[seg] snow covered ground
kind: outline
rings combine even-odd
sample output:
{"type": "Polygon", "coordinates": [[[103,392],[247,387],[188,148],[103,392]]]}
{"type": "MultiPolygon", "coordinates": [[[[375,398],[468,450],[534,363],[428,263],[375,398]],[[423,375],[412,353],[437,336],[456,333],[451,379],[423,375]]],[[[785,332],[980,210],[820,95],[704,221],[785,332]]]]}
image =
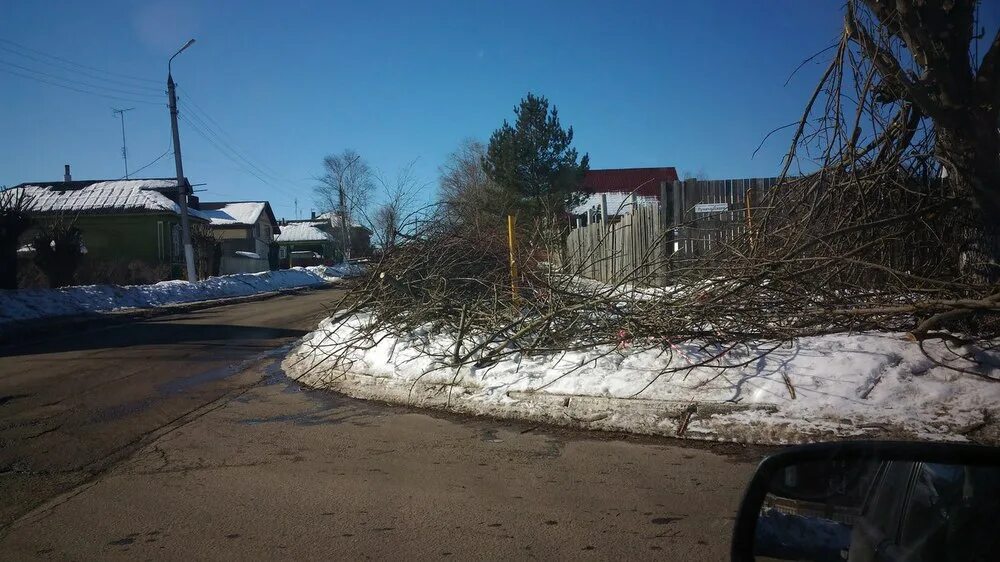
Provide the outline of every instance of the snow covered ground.
{"type": "MultiPolygon", "coordinates": [[[[764,443],[780,443],[851,437],[989,440],[981,435],[994,421],[1000,405],[1000,383],[937,366],[901,333],[842,334],[803,338],[754,360],[767,346],[735,352],[724,359],[730,368],[690,367],[710,357],[693,344],[667,345],[649,351],[629,346],[531,356],[513,355],[489,367],[452,369],[422,351],[445,354],[456,345],[451,337],[422,330],[401,338],[382,336],[369,349],[352,354],[349,372],[333,368],[329,354],[367,319],[361,314],[336,331],[327,320],[284,360],[285,371],[307,385],[336,389],[351,395],[474,413],[633,432],[764,443]],[[683,368],[666,374],[665,368],[683,368]]],[[[982,357],[995,367],[982,373],[1000,379],[1000,354],[982,357]]],[[[926,347],[938,359],[950,356],[940,342],[927,342],[926,347]]]]}
{"type": "Polygon", "coordinates": [[[276,271],[212,277],[192,284],[186,281],[166,281],[150,285],[132,285],[128,286],[106,285],[77,286],[55,289],[0,291],[0,325],[7,322],[92,313],[100,313],[133,309],[151,308],[166,305],[246,296],[293,288],[313,286],[334,282],[359,273],[356,265],[329,267],[317,266],[276,271]]]}

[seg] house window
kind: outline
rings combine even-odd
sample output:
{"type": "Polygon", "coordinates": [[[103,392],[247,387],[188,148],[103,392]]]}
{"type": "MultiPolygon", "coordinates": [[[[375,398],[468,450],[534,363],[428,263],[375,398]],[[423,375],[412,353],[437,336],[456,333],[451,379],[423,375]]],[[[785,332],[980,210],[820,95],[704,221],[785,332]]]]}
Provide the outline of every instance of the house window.
{"type": "Polygon", "coordinates": [[[157,244],[158,258],[161,262],[164,261],[165,247],[164,234],[163,221],[157,221],[157,244]]]}
{"type": "Polygon", "coordinates": [[[279,259],[283,259],[287,257],[286,250],[286,246],[279,246],[279,259]]]}
{"type": "Polygon", "coordinates": [[[181,261],[182,254],[181,235],[181,229],[180,225],[174,224],[171,227],[171,255],[172,261],[176,262],[181,261]]]}

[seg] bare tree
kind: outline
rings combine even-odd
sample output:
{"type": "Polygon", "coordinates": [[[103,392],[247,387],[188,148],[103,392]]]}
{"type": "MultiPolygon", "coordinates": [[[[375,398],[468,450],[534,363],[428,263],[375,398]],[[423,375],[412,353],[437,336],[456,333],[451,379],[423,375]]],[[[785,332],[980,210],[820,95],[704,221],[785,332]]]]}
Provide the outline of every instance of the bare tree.
{"type": "Polygon", "coordinates": [[[350,228],[357,216],[366,217],[372,193],[375,189],[375,175],[368,163],[353,149],[346,149],[341,153],[327,156],[324,160],[324,174],[318,178],[320,184],[314,188],[316,203],[322,211],[332,213],[339,217],[345,259],[349,258],[350,239],[350,228]]]}
{"type": "Polygon", "coordinates": [[[448,155],[445,162],[439,169],[439,198],[442,204],[441,211],[444,217],[448,220],[483,226],[487,221],[505,216],[512,207],[510,196],[490,180],[482,164],[487,150],[484,144],[474,139],[465,139],[455,151],[448,155]]]}
{"type": "Polygon", "coordinates": [[[414,213],[418,195],[424,186],[420,184],[413,170],[416,160],[399,169],[394,178],[387,178],[381,175],[377,175],[377,181],[381,185],[385,201],[378,205],[370,223],[377,242],[382,248],[384,252],[390,252],[395,246],[400,235],[405,228],[409,218],[414,213]]]}
{"type": "MultiPolygon", "coordinates": [[[[1000,256],[1000,234],[996,218],[1000,213],[1000,30],[985,46],[983,57],[976,56],[984,31],[975,29],[978,1],[849,0],[846,4],[845,32],[794,136],[792,156],[796,145],[808,145],[811,136],[820,152],[815,155],[825,168],[897,165],[912,170],[941,168],[956,196],[965,200],[970,217],[979,223],[978,233],[968,233],[976,261],[992,262],[980,268],[980,273],[995,281],[999,276],[996,265],[1000,256]],[[814,111],[822,116],[810,121],[814,111]]],[[[785,162],[785,172],[792,162],[791,158],[785,162]]]]}

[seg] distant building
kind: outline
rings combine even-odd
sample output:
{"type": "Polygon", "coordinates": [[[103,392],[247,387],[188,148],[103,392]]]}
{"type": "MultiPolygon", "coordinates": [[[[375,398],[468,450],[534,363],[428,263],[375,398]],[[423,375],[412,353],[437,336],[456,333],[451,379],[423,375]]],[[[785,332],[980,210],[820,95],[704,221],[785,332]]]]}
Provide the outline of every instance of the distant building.
{"type": "Polygon", "coordinates": [[[598,169],[588,171],[585,175],[580,187],[587,196],[586,200],[571,211],[574,216],[590,217],[600,210],[602,197],[607,199],[608,214],[614,216],[629,213],[633,194],[638,204],[655,204],[659,202],[662,185],[669,185],[678,180],[676,169],[672,167],[648,168],[598,169]]]}
{"type": "MultiPolygon", "coordinates": [[[[366,227],[357,223],[351,223],[349,230],[349,234],[351,246],[351,257],[356,258],[369,257],[372,252],[371,241],[372,231],[366,227]]],[[[331,211],[316,215],[316,219],[324,222],[329,225],[328,231],[334,236],[339,246],[342,233],[341,222],[339,214],[331,211]]]]}
{"type": "Polygon", "coordinates": [[[224,274],[263,271],[270,269],[269,254],[271,245],[276,235],[280,233],[280,228],[268,201],[244,201],[240,202],[200,202],[201,213],[208,218],[210,227],[214,235],[220,242],[221,256],[220,273],[224,274]]]}
{"type": "MultiPolygon", "coordinates": [[[[281,232],[274,238],[279,247],[279,257],[282,267],[327,263],[331,264],[342,261],[343,246],[341,242],[342,231],[339,214],[333,213],[312,214],[311,218],[302,220],[282,220],[279,224],[281,232]]],[[[352,258],[363,258],[371,255],[371,231],[362,225],[352,224],[349,230],[352,258]]]]}
{"type": "Polygon", "coordinates": [[[336,238],[323,228],[324,223],[312,221],[283,221],[280,226],[280,231],[274,239],[278,246],[280,267],[284,268],[336,262],[339,254],[336,245],[336,238]]]}

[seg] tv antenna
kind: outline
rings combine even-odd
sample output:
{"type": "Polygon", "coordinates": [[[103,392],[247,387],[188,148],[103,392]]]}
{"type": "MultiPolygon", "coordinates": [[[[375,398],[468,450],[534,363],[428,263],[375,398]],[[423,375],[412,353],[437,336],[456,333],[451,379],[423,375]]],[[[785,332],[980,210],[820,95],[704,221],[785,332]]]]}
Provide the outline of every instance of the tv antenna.
{"type": "Polygon", "coordinates": [[[127,150],[125,130],[125,113],[136,108],[126,108],[122,109],[116,108],[112,108],[113,113],[116,117],[120,116],[121,120],[122,138],[122,156],[124,161],[125,179],[129,179],[127,156],[127,150]]]}

